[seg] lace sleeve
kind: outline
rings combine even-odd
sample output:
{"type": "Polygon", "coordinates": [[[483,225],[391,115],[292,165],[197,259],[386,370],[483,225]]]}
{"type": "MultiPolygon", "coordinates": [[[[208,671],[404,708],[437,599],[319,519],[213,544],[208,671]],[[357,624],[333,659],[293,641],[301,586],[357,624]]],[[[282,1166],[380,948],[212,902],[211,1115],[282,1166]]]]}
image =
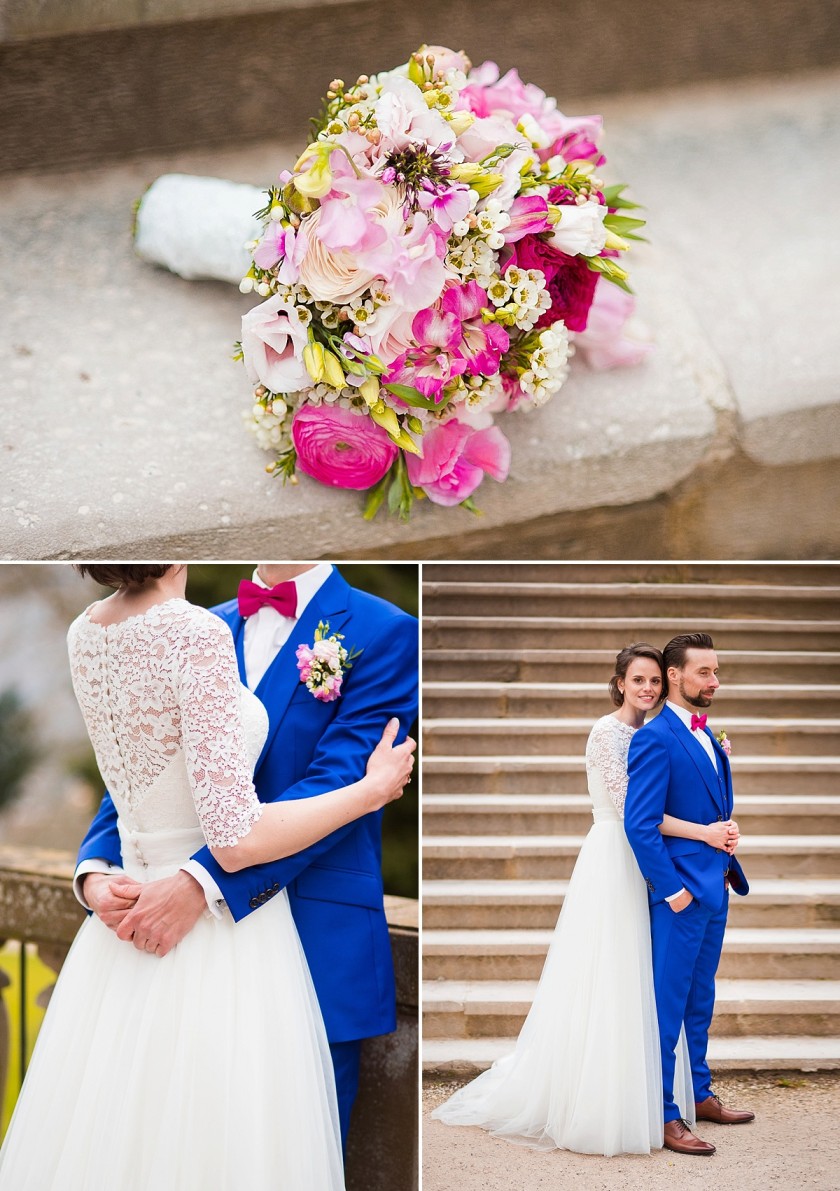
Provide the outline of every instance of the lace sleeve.
{"type": "Polygon", "coordinates": [[[587,770],[597,772],[601,778],[608,794],[622,819],[628,783],[627,758],[630,736],[625,734],[619,724],[610,717],[605,717],[594,725],[589,737],[586,748],[586,760],[587,770]]]}
{"type": "Polygon", "coordinates": [[[216,617],[208,613],[194,623],[182,648],[179,667],[182,740],[188,773],[197,812],[208,846],[233,846],[249,832],[262,813],[263,807],[255,793],[240,714],[240,684],[233,642],[229,629],[216,617]]]}

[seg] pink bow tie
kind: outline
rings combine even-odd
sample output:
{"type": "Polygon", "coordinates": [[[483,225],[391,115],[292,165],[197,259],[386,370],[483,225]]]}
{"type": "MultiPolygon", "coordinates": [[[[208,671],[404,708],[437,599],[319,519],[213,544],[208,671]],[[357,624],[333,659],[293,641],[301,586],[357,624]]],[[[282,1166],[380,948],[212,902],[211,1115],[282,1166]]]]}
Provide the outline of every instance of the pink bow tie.
{"type": "Polygon", "coordinates": [[[240,582],[238,593],[239,613],[246,618],[256,613],[263,606],[271,606],[283,615],[294,618],[297,611],[297,591],[294,581],[283,582],[270,589],[261,587],[247,579],[240,582]]]}
{"type": "Polygon", "coordinates": [[[694,731],[698,729],[705,729],[707,722],[707,715],[705,714],[699,716],[695,714],[692,714],[691,723],[691,730],[694,731]]]}

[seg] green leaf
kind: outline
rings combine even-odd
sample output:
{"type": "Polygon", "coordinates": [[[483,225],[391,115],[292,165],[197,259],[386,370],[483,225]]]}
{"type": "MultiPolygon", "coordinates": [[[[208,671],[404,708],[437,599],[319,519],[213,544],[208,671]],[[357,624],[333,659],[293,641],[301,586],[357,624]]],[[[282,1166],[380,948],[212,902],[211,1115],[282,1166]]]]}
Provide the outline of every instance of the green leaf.
{"type": "Polygon", "coordinates": [[[636,209],[640,205],[622,197],[622,193],[626,188],[626,184],[613,185],[602,190],[606,205],[611,208],[620,209],[636,209]]]}
{"type": "Polygon", "coordinates": [[[392,383],[385,383],[382,387],[399,398],[409,406],[422,408],[433,411],[442,408],[440,404],[432,399],[427,398],[414,387],[392,383]]]}
{"type": "Polygon", "coordinates": [[[624,236],[634,231],[638,228],[645,226],[647,221],[643,219],[617,215],[611,213],[604,217],[604,225],[614,231],[619,235],[624,236]]]}
{"type": "Polygon", "coordinates": [[[390,478],[390,470],[378,483],[367,491],[364,511],[363,516],[365,520],[371,520],[375,517],[382,505],[385,498],[390,478]]]}
{"type": "Polygon", "coordinates": [[[483,512],[475,503],[472,497],[469,497],[460,503],[461,507],[477,516],[483,516],[483,512]]]}
{"type": "Polygon", "coordinates": [[[610,258],[593,257],[586,258],[589,268],[600,273],[605,279],[611,282],[629,294],[633,294],[633,290],[629,286],[623,272],[610,258]]]}

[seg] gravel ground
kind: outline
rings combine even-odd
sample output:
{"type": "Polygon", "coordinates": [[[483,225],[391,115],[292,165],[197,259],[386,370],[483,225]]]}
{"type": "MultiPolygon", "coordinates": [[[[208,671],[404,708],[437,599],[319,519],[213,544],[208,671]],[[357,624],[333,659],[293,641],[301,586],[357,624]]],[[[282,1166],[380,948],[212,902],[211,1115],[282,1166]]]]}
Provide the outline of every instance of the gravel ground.
{"type": "Polygon", "coordinates": [[[536,1191],[569,1188],[604,1191],[678,1189],[682,1191],[707,1191],[710,1186],[733,1188],[743,1191],[798,1190],[835,1191],[840,1187],[840,1075],[763,1074],[723,1076],[714,1085],[724,1104],[754,1109],[757,1121],[745,1126],[720,1127],[708,1123],[698,1127],[697,1134],[717,1145],[717,1153],[708,1159],[677,1155],[663,1149],[648,1156],[630,1155],[607,1158],[560,1151],[538,1152],[491,1137],[479,1128],[454,1128],[430,1119],[430,1112],[460,1085],[455,1082],[429,1081],[423,1091],[423,1191],[536,1191]]]}

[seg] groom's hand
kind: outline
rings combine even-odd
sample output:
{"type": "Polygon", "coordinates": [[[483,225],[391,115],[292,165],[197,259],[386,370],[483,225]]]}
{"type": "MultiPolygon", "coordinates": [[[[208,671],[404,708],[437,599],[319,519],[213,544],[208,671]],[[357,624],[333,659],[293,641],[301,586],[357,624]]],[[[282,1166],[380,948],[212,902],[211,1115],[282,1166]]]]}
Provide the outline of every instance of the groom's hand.
{"type": "Polygon", "coordinates": [[[136,949],[163,957],[190,932],[206,907],[205,894],[198,882],[182,869],[172,876],[143,884],[135,905],[123,919],[116,933],[121,939],[132,942],[136,949]]]}
{"type": "Polygon", "coordinates": [[[678,897],[674,898],[667,903],[674,912],[679,913],[689,906],[694,899],[692,894],[687,890],[683,890],[678,897]]]}
{"type": "Polygon", "coordinates": [[[81,892],[85,902],[99,919],[111,929],[117,930],[128,913],[133,908],[143,885],[124,877],[116,878],[109,874],[92,872],[85,875],[82,881],[81,892]]]}

